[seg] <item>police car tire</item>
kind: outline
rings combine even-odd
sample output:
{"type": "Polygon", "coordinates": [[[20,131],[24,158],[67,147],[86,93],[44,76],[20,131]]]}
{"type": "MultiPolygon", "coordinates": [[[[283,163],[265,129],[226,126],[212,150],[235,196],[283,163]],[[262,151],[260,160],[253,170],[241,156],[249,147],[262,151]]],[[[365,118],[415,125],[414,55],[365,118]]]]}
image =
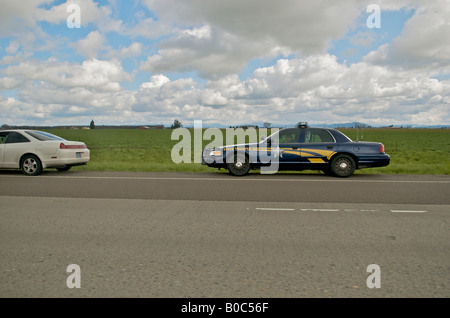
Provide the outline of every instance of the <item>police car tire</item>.
{"type": "Polygon", "coordinates": [[[337,177],[341,177],[343,178],[348,177],[354,173],[356,166],[354,159],[350,156],[345,154],[341,154],[336,156],[332,159],[330,168],[333,175],[337,177]]]}
{"type": "Polygon", "coordinates": [[[231,174],[235,176],[243,176],[247,174],[250,170],[250,165],[248,157],[245,155],[241,155],[235,154],[232,162],[228,163],[227,162],[228,169],[231,174]],[[236,164],[238,162],[242,163],[242,167],[237,167],[236,164]],[[241,157],[242,160],[237,160],[241,157]]]}

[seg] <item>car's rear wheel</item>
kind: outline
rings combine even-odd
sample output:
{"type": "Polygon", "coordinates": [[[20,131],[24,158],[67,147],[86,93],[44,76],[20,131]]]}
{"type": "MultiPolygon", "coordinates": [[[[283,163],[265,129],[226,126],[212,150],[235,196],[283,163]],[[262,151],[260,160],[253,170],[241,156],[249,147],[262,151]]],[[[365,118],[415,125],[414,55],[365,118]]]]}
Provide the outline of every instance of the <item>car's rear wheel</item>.
{"type": "Polygon", "coordinates": [[[227,163],[227,166],[229,171],[232,175],[239,176],[243,176],[247,174],[250,170],[250,163],[248,157],[244,154],[235,154],[233,159],[232,162],[227,163]]]}
{"type": "Polygon", "coordinates": [[[67,165],[63,167],[60,167],[56,168],[58,171],[63,172],[70,170],[72,166],[71,165],[67,165]]]}
{"type": "Polygon", "coordinates": [[[333,175],[337,177],[348,177],[353,174],[356,168],[356,165],[354,160],[351,156],[343,154],[339,155],[338,155],[332,159],[330,169],[333,175]]]}
{"type": "Polygon", "coordinates": [[[22,159],[21,164],[21,169],[24,174],[30,176],[39,175],[42,171],[42,165],[40,161],[36,156],[32,155],[27,155],[22,159]]]}

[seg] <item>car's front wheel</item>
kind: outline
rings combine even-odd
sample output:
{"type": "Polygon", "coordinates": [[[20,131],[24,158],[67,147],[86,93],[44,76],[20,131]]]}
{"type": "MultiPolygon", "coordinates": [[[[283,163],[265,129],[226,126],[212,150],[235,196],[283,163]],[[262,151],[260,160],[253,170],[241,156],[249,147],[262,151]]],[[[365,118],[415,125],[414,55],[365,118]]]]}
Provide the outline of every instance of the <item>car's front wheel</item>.
{"type": "Polygon", "coordinates": [[[229,171],[232,175],[239,176],[243,176],[247,174],[250,170],[250,164],[249,160],[247,156],[243,154],[236,154],[233,159],[232,162],[227,163],[227,166],[229,171]]]}
{"type": "Polygon", "coordinates": [[[22,159],[21,164],[21,169],[24,174],[30,176],[39,175],[42,171],[42,165],[40,161],[36,156],[32,155],[27,155],[22,159]]]}
{"type": "Polygon", "coordinates": [[[344,154],[340,154],[342,155],[338,155],[332,159],[330,169],[333,175],[337,177],[348,177],[353,174],[356,168],[356,165],[354,160],[351,156],[344,154]]]}

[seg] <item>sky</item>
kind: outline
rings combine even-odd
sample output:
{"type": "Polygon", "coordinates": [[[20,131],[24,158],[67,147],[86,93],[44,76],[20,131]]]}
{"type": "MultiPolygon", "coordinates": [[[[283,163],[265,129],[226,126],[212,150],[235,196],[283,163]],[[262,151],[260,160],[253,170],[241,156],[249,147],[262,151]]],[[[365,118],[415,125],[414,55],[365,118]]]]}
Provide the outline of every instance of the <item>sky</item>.
{"type": "Polygon", "coordinates": [[[374,126],[395,125],[450,125],[450,0],[314,0],[67,0],[0,0],[0,125],[35,125],[39,126],[88,125],[93,119],[96,125],[171,125],[177,118],[185,127],[200,119],[205,126],[228,126],[270,123],[274,126],[292,126],[301,121],[317,124],[360,122],[374,126]]]}

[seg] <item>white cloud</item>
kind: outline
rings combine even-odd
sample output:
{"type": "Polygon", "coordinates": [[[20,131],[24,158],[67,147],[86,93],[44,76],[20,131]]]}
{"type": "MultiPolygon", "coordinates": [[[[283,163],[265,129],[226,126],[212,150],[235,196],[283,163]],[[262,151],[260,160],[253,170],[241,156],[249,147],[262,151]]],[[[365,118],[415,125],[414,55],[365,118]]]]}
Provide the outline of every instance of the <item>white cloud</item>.
{"type": "Polygon", "coordinates": [[[152,89],[156,88],[159,89],[165,84],[170,82],[169,78],[161,74],[159,74],[151,77],[150,81],[145,83],[141,84],[140,89],[144,89],[142,90],[148,89],[152,89]]]}
{"type": "Polygon", "coordinates": [[[98,54],[98,51],[102,48],[105,41],[105,39],[104,35],[103,35],[97,31],[92,31],[83,39],[79,41],[75,44],[77,54],[81,54],[84,56],[88,59],[97,58],[98,54]]]}
{"type": "Polygon", "coordinates": [[[146,39],[156,39],[160,37],[169,35],[175,32],[174,28],[164,22],[158,21],[152,18],[148,18],[138,13],[138,21],[134,26],[126,25],[121,28],[120,33],[124,35],[129,36],[132,38],[142,37],[146,39]]]}
{"type": "Polygon", "coordinates": [[[195,119],[227,125],[269,122],[286,126],[305,119],[311,123],[361,121],[371,124],[448,124],[450,120],[450,48],[446,36],[450,34],[448,1],[439,0],[431,2],[419,0],[377,1],[382,10],[414,9],[415,13],[405,25],[401,34],[390,43],[386,43],[368,54],[362,62],[348,65],[326,52],[332,40],[343,38],[356,46],[371,47],[380,35],[358,25],[368,3],[360,1],[286,1],[234,0],[222,1],[176,0],[132,2],[140,10],[122,23],[119,2],[112,1],[103,6],[92,0],[80,0],[82,26],[85,32],[67,33],[65,3],[57,5],[52,1],[1,1],[0,34],[7,37],[0,63],[0,112],[8,115],[8,120],[16,124],[24,123],[61,124],[89,123],[93,117],[97,123],[114,124],[172,123],[175,117],[187,125],[195,119]],[[40,27],[39,21],[49,22],[52,27],[64,28],[63,32],[46,34],[40,27]],[[74,63],[70,56],[76,53],[85,59],[74,63]],[[60,44],[71,42],[66,51],[59,50],[60,44]],[[206,82],[190,77],[193,73],[202,77],[206,82]],[[143,2],[150,13],[140,6],[143,2]],[[184,78],[182,72],[192,72],[184,78]],[[82,40],[78,35],[88,33],[82,40]],[[260,60],[263,67],[255,66],[260,60]]]}
{"type": "Polygon", "coordinates": [[[207,124],[218,123],[228,125],[269,122],[282,125],[303,120],[311,122],[335,122],[362,121],[373,125],[390,123],[395,124],[416,124],[433,123],[437,124],[449,122],[450,92],[450,81],[439,81],[417,73],[413,78],[410,72],[393,71],[387,67],[362,62],[348,66],[338,63],[335,57],[327,54],[323,54],[294,59],[282,59],[270,67],[257,69],[252,77],[242,82],[237,75],[227,76],[206,82],[205,88],[200,88],[192,78],[173,80],[162,74],[153,75],[148,82],[142,83],[138,90],[126,90],[120,86],[120,81],[129,80],[131,76],[124,72],[117,61],[107,61],[89,60],[79,65],[49,61],[45,63],[23,63],[5,70],[6,76],[0,84],[13,87],[15,78],[24,78],[26,84],[22,83],[21,100],[9,100],[7,105],[16,104],[20,108],[9,110],[21,117],[27,109],[35,107],[33,119],[41,117],[49,120],[63,116],[74,116],[83,120],[89,117],[101,118],[109,123],[123,122],[141,124],[147,122],[170,124],[174,117],[187,124],[196,119],[202,119],[207,124]]]}
{"type": "Polygon", "coordinates": [[[185,38],[190,39],[201,39],[199,40],[206,39],[210,39],[212,35],[212,31],[210,25],[206,25],[199,28],[187,29],[180,31],[179,32],[178,38],[181,39],[185,38]]]}
{"type": "Polygon", "coordinates": [[[447,40],[450,34],[450,6],[448,1],[444,0],[436,0],[417,3],[414,7],[416,11],[414,15],[407,21],[401,35],[394,39],[391,43],[383,45],[377,50],[372,52],[366,56],[365,61],[375,64],[388,65],[405,69],[421,69],[427,72],[431,76],[439,73],[450,74],[450,41],[447,40]]]}
{"type": "Polygon", "coordinates": [[[143,47],[142,43],[134,42],[128,47],[124,48],[120,51],[120,56],[123,58],[141,55],[143,47]]]}
{"type": "Polygon", "coordinates": [[[160,85],[147,85],[154,89],[152,94],[139,92],[137,100],[142,102],[144,96],[147,111],[159,109],[157,104],[177,106],[171,109],[165,108],[166,113],[176,112],[194,120],[192,113],[197,110],[197,119],[206,119],[211,123],[218,121],[230,125],[248,123],[252,120],[260,123],[267,120],[279,124],[302,120],[313,122],[337,122],[362,121],[375,125],[408,123],[412,124],[445,123],[449,121],[450,81],[438,81],[422,74],[392,70],[385,66],[378,66],[363,62],[348,66],[338,63],[335,57],[327,54],[321,54],[291,60],[285,59],[279,60],[274,66],[257,69],[253,77],[241,82],[237,76],[228,76],[208,82],[205,89],[200,91],[196,88],[178,91],[184,98],[175,97],[174,91],[162,97],[161,92],[170,81],[166,76],[160,85]],[[438,110],[433,113],[430,109],[438,110]]]}
{"type": "MultiPolygon", "coordinates": [[[[111,16],[111,9],[107,6],[100,6],[92,0],[69,0],[59,5],[52,6],[49,10],[38,7],[34,15],[37,21],[45,21],[54,24],[64,23],[66,26],[67,19],[76,12],[67,12],[67,7],[74,4],[79,7],[81,26],[86,27],[90,24],[98,25],[99,29],[105,32],[108,31],[117,31],[121,28],[122,22],[119,20],[114,20],[111,16]]],[[[51,0],[46,2],[52,2],[51,0]]]]}
{"type": "Polygon", "coordinates": [[[251,58],[274,57],[274,54],[297,52],[305,54],[324,53],[333,39],[344,35],[361,10],[356,1],[322,1],[308,2],[289,0],[281,2],[252,0],[244,1],[233,0],[225,1],[204,1],[192,0],[180,2],[172,0],[162,1],[149,0],[144,2],[150,10],[154,11],[164,23],[184,28],[182,32],[162,42],[158,54],[150,56],[142,69],[154,72],[173,71],[198,71],[201,77],[211,78],[218,75],[232,74],[241,71],[251,58]],[[190,25],[198,26],[192,29],[185,27],[190,25]]]}
{"type": "Polygon", "coordinates": [[[71,64],[67,62],[60,62],[53,60],[49,60],[44,62],[38,61],[28,61],[15,65],[7,67],[3,72],[7,78],[14,78],[32,82],[36,81],[41,82],[47,82],[58,87],[83,87],[103,91],[116,91],[120,89],[120,82],[131,80],[131,76],[125,72],[118,61],[104,61],[93,59],[84,61],[82,64],[71,64]]]}
{"type": "Polygon", "coordinates": [[[54,0],[24,0],[18,1],[4,0],[0,0],[0,6],[2,10],[0,12],[0,35],[4,35],[19,34],[27,32],[29,28],[37,28],[37,22],[43,21],[55,24],[66,24],[67,19],[71,13],[67,11],[67,6],[73,4],[78,5],[80,9],[81,21],[81,26],[86,27],[90,24],[96,24],[104,31],[109,31],[114,30],[118,31],[121,26],[121,21],[112,19],[111,16],[111,9],[107,6],[100,6],[92,0],[69,0],[59,5],[52,5],[49,10],[44,7],[54,3],[54,0]]]}
{"type": "Polygon", "coordinates": [[[228,99],[223,96],[220,92],[213,90],[207,89],[202,92],[201,103],[202,105],[214,107],[215,106],[223,106],[228,104],[228,99]]]}
{"type": "Polygon", "coordinates": [[[51,2],[48,0],[24,0],[20,1],[0,0],[0,35],[5,36],[12,34],[16,34],[24,30],[28,27],[35,26],[36,18],[35,14],[38,6],[51,2]]]}
{"type": "Polygon", "coordinates": [[[9,45],[5,50],[6,53],[11,54],[15,54],[19,50],[20,44],[16,41],[11,41],[9,45]]]}
{"type": "Polygon", "coordinates": [[[264,41],[268,38],[274,39],[283,46],[288,46],[294,49],[310,52],[322,51],[326,45],[326,41],[336,36],[343,36],[353,20],[359,13],[359,8],[356,1],[314,1],[314,3],[304,1],[288,0],[282,2],[276,1],[269,1],[249,0],[245,1],[233,0],[224,1],[218,0],[205,1],[197,0],[186,0],[181,3],[175,0],[160,1],[152,0],[143,1],[150,10],[154,11],[163,19],[179,25],[197,25],[206,24],[233,34],[239,35],[250,40],[264,41]]]}
{"type": "Polygon", "coordinates": [[[136,94],[136,102],[132,108],[134,111],[141,112],[150,112],[154,114],[160,114],[159,116],[163,118],[175,114],[182,114],[181,110],[183,106],[193,104],[197,105],[201,91],[197,88],[194,80],[190,78],[171,81],[165,76],[160,74],[151,77],[150,81],[142,84],[136,94]]]}

